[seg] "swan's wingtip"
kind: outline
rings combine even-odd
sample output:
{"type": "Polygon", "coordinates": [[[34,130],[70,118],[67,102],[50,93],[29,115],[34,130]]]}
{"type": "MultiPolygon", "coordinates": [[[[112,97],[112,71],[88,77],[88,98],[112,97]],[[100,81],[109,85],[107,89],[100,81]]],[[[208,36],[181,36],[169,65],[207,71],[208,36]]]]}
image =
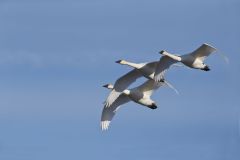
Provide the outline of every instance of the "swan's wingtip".
{"type": "Polygon", "coordinates": [[[101,121],[100,126],[102,131],[107,131],[109,127],[110,121],[101,121]]]}
{"type": "Polygon", "coordinates": [[[213,46],[207,43],[203,43],[203,45],[210,47],[216,51],[218,49],[213,46]]]}

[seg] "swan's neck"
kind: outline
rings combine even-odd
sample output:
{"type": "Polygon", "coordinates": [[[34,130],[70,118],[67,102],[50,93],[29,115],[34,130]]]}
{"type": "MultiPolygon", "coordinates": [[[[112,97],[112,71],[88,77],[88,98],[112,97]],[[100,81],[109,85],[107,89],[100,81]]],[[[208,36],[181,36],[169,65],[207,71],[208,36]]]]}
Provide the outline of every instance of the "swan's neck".
{"type": "Polygon", "coordinates": [[[127,65],[134,68],[139,69],[143,66],[140,64],[138,64],[130,62],[124,60],[124,61],[120,63],[123,65],[127,65]]]}
{"type": "Polygon", "coordinates": [[[123,91],[123,94],[128,95],[130,95],[130,90],[127,89],[123,91]]]}
{"type": "Polygon", "coordinates": [[[162,54],[171,58],[175,60],[180,62],[182,60],[181,57],[171,54],[165,51],[162,53],[162,54]]]}

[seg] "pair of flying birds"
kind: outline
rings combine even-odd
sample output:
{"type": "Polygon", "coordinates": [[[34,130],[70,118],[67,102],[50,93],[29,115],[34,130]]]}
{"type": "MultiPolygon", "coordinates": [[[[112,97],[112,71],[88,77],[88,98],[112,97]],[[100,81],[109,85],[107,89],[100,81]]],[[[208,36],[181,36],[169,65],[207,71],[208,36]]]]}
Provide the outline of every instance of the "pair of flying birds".
{"type": "Polygon", "coordinates": [[[104,104],[104,107],[102,112],[101,121],[100,125],[102,130],[107,130],[111,121],[114,116],[116,112],[120,107],[122,105],[130,101],[133,101],[139,104],[147,107],[151,109],[156,109],[157,107],[156,103],[151,98],[152,92],[160,87],[165,85],[173,89],[177,92],[177,90],[169,83],[164,79],[165,72],[173,65],[178,62],[180,62],[186,66],[191,68],[198,69],[205,71],[209,71],[210,70],[209,66],[204,63],[205,58],[209,56],[209,55],[217,50],[217,49],[209,45],[204,43],[198,48],[194,51],[188,54],[181,55],[181,56],[168,53],[168,52],[163,50],[158,53],[162,54],[162,55],[159,61],[157,61],[146,63],[134,63],[123,60],[115,61],[118,63],[123,65],[127,65],[135,69],[117,79],[114,85],[110,84],[102,86],[111,90],[111,91],[104,104]],[[126,89],[140,77],[146,77],[148,80],[141,85],[137,87],[130,89],[126,89]]]}

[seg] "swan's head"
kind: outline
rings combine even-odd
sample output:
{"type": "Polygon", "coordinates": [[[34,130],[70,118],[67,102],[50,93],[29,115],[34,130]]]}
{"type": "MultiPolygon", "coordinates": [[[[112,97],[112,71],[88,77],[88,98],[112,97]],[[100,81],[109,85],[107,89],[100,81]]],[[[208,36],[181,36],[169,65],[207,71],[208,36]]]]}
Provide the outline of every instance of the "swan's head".
{"type": "Polygon", "coordinates": [[[164,56],[164,52],[165,52],[167,51],[163,50],[159,52],[159,54],[163,54],[164,56]]]}
{"type": "Polygon", "coordinates": [[[130,90],[127,89],[123,91],[123,94],[128,95],[130,95],[130,90]]]}
{"type": "Polygon", "coordinates": [[[124,60],[119,60],[115,62],[121,64],[125,64],[128,63],[124,60]]]}
{"type": "Polygon", "coordinates": [[[111,84],[107,84],[105,85],[102,86],[108,89],[113,89],[115,87],[111,84]]]}
{"type": "Polygon", "coordinates": [[[157,105],[153,102],[152,104],[148,106],[149,108],[153,109],[157,109],[157,105]]]}

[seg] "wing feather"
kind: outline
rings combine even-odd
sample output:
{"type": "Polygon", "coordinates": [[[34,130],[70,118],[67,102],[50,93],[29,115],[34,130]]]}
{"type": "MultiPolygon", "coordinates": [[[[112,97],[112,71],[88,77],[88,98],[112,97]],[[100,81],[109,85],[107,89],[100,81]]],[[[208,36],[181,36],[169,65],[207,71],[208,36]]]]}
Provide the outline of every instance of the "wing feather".
{"type": "Polygon", "coordinates": [[[101,123],[100,123],[102,131],[103,130],[107,130],[110,124],[110,123],[114,116],[116,112],[120,107],[122,105],[130,101],[130,99],[126,96],[122,94],[115,100],[117,101],[114,101],[112,105],[109,107],[104,106],[101,117],[101,123]]]}

